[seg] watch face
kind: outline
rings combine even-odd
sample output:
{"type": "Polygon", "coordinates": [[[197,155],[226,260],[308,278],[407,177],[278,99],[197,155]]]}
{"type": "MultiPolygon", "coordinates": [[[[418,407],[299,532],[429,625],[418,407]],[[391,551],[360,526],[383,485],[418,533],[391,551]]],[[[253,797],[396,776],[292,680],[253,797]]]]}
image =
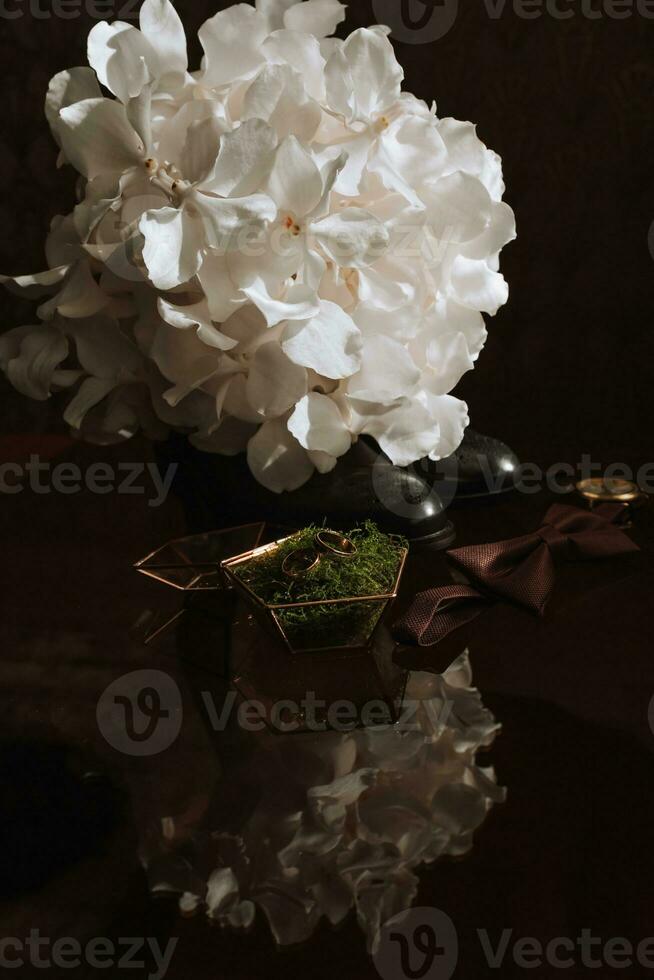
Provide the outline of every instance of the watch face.
{"type": "Polygon", "coordinates": [[[602,478],[598,477],[584,480],[577,484],[577,491],[588,499],[606,501],[614,501],[627,502],[635,499],[640,496],[640,489],[637,484],[618,478],[602,478]]]}

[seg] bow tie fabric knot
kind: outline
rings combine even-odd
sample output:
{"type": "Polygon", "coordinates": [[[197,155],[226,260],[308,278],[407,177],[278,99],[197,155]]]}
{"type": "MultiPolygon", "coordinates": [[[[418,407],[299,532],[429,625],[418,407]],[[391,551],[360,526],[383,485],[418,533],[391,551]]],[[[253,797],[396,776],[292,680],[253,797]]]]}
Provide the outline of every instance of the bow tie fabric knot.
{"type": "Polygon", "coordinates": [[[547,512],[542,526],[534,533],[495,543],[469,546],[447,551],[447,557],[474,587],[455,585],[431,589],[417,595],[407,613],[394,626],[394,636],[400,641],[426,646],[436,643],[450,632],[479,615],[490,599],[501,598],[514,602],[542,615],[555,583],[555,562],[590,560],[638,551],[638,546],[613,522],[622,511],[621,505],[606,505],[592,512],[556,503],[547,512]]]}

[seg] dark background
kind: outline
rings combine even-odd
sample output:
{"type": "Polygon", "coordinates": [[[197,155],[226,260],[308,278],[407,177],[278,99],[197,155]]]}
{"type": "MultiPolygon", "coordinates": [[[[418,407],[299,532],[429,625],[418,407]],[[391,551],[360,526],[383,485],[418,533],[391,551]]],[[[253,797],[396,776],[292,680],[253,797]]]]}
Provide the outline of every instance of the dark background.
{"type": "MultiPolygon", "coordinates": [[[[539,19],[522,19],[508,0],[499,17],[490,1],[466,0],[447,35],[430,43],[394,44],[406,74],[405,88],[428,101],[437,100],[439,114],[477,122],[480,137],[503,157],[508,200],[517,215],[518,238],[502,255],[502,269],[511,287],[510,302],[490,324],[490,339],[475,371],[464,379],[459,393],[469,401],[474,427],[509,441],[524,460],[547,464],[559,460],[576,463],[585,451],[601,462],[623,461],[637,466],[651,458],[654,279],[648,236],[654,217],[654,111],[654,23],[635,8],[620,20],[598,0],[592,0],[593,20],[580,0],[559,0],[575,16],[559,21],[544,11],[539,19]]],[[[22,12],[13,20],[0,18],[2,79],[0,217],[0,271],[15,274],[43,269],[43,241],[51,216],[72,209],[74,177],[72,169],[55,170],[55,148],[41,109],[47,84],[54,72],[85,62],[85,39],[96,18],[71,6],[68,20],[54,15],[49,0],[6,0],[6,9],[22,12]]],[[[57,406],[28,405],[2,385],[3,431],[31,431],[57,424],[57,406]]],[[[223,0],[177,0],[190,42],[191,67],[199,67],[200,51],[195,35],[204,19],[228,4],[223,0]]],[[[389,0],[353,0],[345,26],[349,30],[378,21],[389,0]]],[[[3,295],[3,328],[30,320],[31,305],[3,295]]],[[[102,9],[120,12],[125,0],[109,0],[102,9]]]]}

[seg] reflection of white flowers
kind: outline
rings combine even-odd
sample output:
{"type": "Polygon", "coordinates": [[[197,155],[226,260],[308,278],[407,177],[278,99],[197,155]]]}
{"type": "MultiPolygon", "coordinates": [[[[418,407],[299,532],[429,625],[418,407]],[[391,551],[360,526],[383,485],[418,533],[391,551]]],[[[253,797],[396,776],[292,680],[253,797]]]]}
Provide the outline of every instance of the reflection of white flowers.
{"type": "MultiPolygon", "coordinates": [[[[210,920],[238,929],[252,924],[257,907],[265,913],[276,941],[283,946],[307,939],[323,916],[336,925],[354,909],[371,946],[379,928],[388,919],[411,906],[418,888],[417,868],[446,855],[462,855],[471,849],[474,831],[481,825],[493,804],[504,800],[504,791],[496,785],[494,770],[477,766],[476,753],[492,744],[499,727],[471,684],[471,672],[467,655],[463,655],[443,674],[411,673],[406,699],[416,707],[406,725],[352,732],[278,736],[247,759],[236,781],[246,796],[257,803],[248,810],[237,836],[212,832],[215,871],[193,870],[186,851],[160,858],[150,853],[150,876],[153,889],[183,891],[179,906],[185,915],[203,908],[210,920]]],[[[200,846],[201,866],[206,869],[206,847],[200,846]]],[[[169,839],[175,839],[175,828],[171,825],[169,839]]],[[[181,838],[188,836],[183,823],[181,838]]]]}
{"type": "Polygon", "coordinates": [[[504,202],[500,159],[479,141],[473,124],[438,118],[433,109],[401,90],[403,74],[383,27],[357,30],[344,42],[330,36],[345,16],[339,0],[256,0],[255,8],[242,3],[215,14],[198,32],[205,53],[200,70],[188,73],[185,32],[170,0],[144,0],[138,29],[123,22],[96,24],[88,38],[89,67],[60,72],[50,83],[45,109],[61,158],[82,174],[81,199],[71,214],[55,219],[47,243],[48,272],[0,280],[43,299],[38,311],[41,322],[0,337],[0,366],[19,390],[40,400],[61,389],[77,389],[66,419],[90,438],[126,438],[141,426],[156,437],[175,427],[202,449],[225,454],[246,450],[253,474],[272,491],[295,489],[317,469],[328,472],[361,433],[374,437],[394,463],[404,466],[424,456],[439,459],[456,449],[467,423],[466,405],[448,394],[478,357],[486,336],[482,312],[493,316],[508,297],[507,285],[498,271],[500,249],[515,236],[512,211],[504,202]]]}

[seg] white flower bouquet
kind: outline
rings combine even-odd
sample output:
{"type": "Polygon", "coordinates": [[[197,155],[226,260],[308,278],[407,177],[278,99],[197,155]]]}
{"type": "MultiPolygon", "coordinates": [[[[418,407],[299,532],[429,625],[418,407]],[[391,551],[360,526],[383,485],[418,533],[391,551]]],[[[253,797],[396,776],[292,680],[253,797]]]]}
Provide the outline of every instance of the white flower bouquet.
{"type": "Polygon", "coordinates": [[[141,428],[155,440],[180,430],[201,450],[232,455],[245,450],[254,477],[273,492],[297,489],[317,470],[327,473],[361,434],[372,436],[392,462],[403,467],[427,455],[436,461],[457,449],[468,421],[466,404],[448,394],[475,361],[486,340],[483,312],[493,316],[509,294],[498,268],[501,248],[515,237],[514,214],[504,202],[501,160],[478,139],[473,124],[437,117],[436,110],[401,90],[403,75],[384,27],[357,30],[344,41],[331,37],[346,12],[339,0],[256,0],[256,6],[237,4],[211,17],[198,32],[204,53],[200,70],[188,72],[185,31],[169,0],[144,0],[139,29],[123,22],[97,24],[88,36],[88,64],[54,76],[44,107],[63,162],[79,171],[79,201],[71,214],[55,218],[46,244],[47,272],[0,280],[40,298],[39,321],[0,336],[0,366],[17,390],[40,400],[67,388],[72,394],[63,417],[88,440],[124,440],[141,428]]]}

